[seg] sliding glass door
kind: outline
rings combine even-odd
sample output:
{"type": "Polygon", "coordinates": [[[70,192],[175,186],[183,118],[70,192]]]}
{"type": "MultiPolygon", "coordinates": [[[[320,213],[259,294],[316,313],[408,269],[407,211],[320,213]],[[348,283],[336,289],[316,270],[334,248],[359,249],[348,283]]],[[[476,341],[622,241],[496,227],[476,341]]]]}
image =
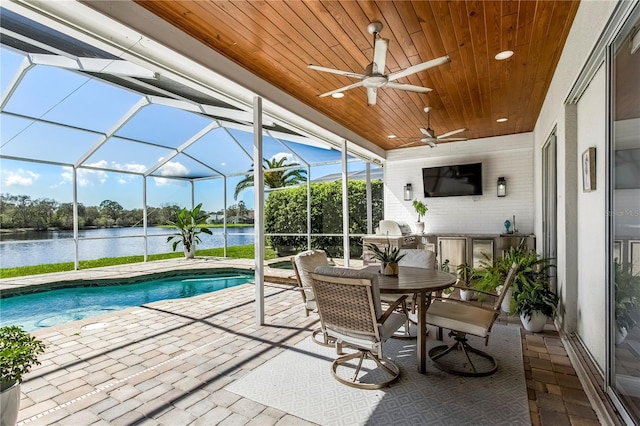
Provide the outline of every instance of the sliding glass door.
{"type": "Polygon", "coordinates": [[[640,423],[640,78],[640,16],[640,11],[638,6],[619,34],[611,49],[611,119],[610,180],[610,234],[611,320],[611,349],[609,383],[610,388],[635,424],[640,423]]]}

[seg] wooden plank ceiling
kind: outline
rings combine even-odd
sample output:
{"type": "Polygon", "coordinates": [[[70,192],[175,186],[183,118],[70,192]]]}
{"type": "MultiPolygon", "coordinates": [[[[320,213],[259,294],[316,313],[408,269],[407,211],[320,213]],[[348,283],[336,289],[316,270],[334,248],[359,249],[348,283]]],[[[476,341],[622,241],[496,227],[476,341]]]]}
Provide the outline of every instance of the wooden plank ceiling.
{"type": "Polygon", "coordinates": [[[142,6],[267,81],[385,149],[393,149],[407,144],[407,139],[389,139],[387,135],[420,139],[419,128],[428,126],[424,106],[431,106],[431,126],[437,135],[459,128],[469,129],[455,136],[473,139],[532,131],[579,4],[579,0],[447,1],[263,1],[219,0],[145,1],[135,0],[142,6]],[[366,29],[371,21],[380,21],[384,26],[379,36],[390,40],[386,60],[386,74],[392,73],[413,65],[446,55],[452,59],[449,63],[399,79],[397,82],[433,88],[432,92],[425,94],[387,88],[378,89],[377,105],[367,106],[366,90],[362,87],[346,91],[343,99],[317,96],[358,81],[344,76],[315,71],[308,68],[308,63],[362,74],[373,57],[373,39],[366,29]],[[513,50],[515,54],[507,60],[497,61],[494,56],[502,50],[513,50]],[[508,117],[508,122],[496,123],[500,117],[508,117]]]}

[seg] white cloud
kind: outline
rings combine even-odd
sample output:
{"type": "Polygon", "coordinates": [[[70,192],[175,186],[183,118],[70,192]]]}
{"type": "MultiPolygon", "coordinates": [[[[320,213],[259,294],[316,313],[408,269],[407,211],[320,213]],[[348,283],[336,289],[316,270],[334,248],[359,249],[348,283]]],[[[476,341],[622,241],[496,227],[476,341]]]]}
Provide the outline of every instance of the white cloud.
{"type": "Polygon", "coordinates": [[[127,163],[123,165],[116,162],[112,162],[112,167],[113,169],[125,171],[137,173],[143,173],[147,170],[147,166],[146,166],[142,164],[131,163],[127,163]]]}
{"type": "MultiPolygon", "coordinates": [[[[173,162],[169,161],[158,170],[159,174],[162,176],[187,176],[189,172],[188,168],[182,164],[178,162],[173,162]]],[[[184,182],[179,180],[162,178],[154,178],[155,183],[159,186],[174,185],[183,186],[184,182]]]]}
{"type": "MultiPolygon", "coordinates": [[[[108,179],[108,175],[105,171],[101,170],[78,168],[76,174],[78,186],[84,187],[93,186],[98,183],[103,184],[108,179]]],[[[61,175],[63,179],[63,183],[73,183],[73,173],[71,167],[63,167],[63,171],[61,175]]],[[[87,166],[106,168],[108,164],[105,159],[94,163],[87,164],[87,166]]]]}
{"type": "Polygon", "coordinates": [[[289,163],[291,162],[293,158],[293,153],[281,152],[273,155],[271,158],[272,162],[274,160],[279,160],[282,158],[286,158],[287,161],[284,163],[289,163]]]}
{"type": "Polygon", "coordinates": [[[2,169],[2,183],[4,187],[20,186],[25,187],[32,186],[35,180],[39,180],[38,179],[40,175],[32,171],[20,168],[15,171],[7,170],[2,169]]]}
{"type": "MultiPolygon", "coordinates": [[[[148,168],[148,167],[142,164],[132,163],[121,164],[114,161],[110,164],[112,169],[125,171],[137,173],[143,174],[148,168]]],[[[118,178],[117,182],[121,184],[127,184],[133,180],[138,176],[129,174],[118,178]]]]}

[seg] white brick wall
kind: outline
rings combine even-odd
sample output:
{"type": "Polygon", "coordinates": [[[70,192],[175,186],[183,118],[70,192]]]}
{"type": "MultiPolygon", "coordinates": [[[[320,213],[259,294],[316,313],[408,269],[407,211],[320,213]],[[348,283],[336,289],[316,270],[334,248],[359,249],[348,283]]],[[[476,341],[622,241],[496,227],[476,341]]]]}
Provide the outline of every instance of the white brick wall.
{"type": "Polygon", "coordinates": [[[534,229],[533,164],[533,133],[521,134],[467,141],[442,144],[436,148],[420,147],[410,149],[389,151],[387,155],[384,171],[385,181],[385,219],[405,221],[411,225],[416,221],[417,217],[410,201],[403,201],[403,188],[406,183],[411,183],[413,188],[413,197],[425,201],[429,209],[425,217],[425,233],[504,233],[504,221],[515,215],[517,228],[520,233],[532,233],[534,229]],[[423,198],[422,167],[430,167],[469,163],[483,162],[483,196],[473,196],[423,198]],[[504,176],[507,182],[507,196],[502,198],[496,196],[496,183],[499,176],[504,176]]]}

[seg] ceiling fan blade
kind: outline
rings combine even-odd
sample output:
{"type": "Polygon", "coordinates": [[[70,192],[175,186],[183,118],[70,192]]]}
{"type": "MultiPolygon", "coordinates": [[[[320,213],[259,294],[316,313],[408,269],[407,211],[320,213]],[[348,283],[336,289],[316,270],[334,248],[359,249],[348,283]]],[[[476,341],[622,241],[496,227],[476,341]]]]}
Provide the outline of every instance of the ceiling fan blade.
{"type": "Polygon", "coordinates": [[[454,130],[443,134],[438,136],[437,139],[441,139],[446,138],[453,135],[460,133],[468,129],[464,128],[461,128],[461,129],[454,130]]]}
{"type": "Polygon", "coordinates": [[[360,81],[350,85],[321,94],[319,97],[324,97],[332,95],[335,93],[339,93],[356,87],[362,86],[362,81],[360,81]]]}
{"type": "Polygon", "coordinates": [[[432,139],[433,135],[429,129],[420,128],[421,133],[422,133],[432,139]]]}
{"type": "Polygon", "coordinates": [[[365,75],[351,72],[349,71],[338,70],[336,69],[323,67],[315,65],[308,65],[308,68],[318,71],[336,74],[345,76],[357,79],[362,79],[366,77],[365,75]]]}
{"type": "Polygon", "coordinates": [[[374,49],[373,66],[372,73],[385,74],[385,66],[386,56],[388,45],[389,39],[377,38],[376,37],[374,49]]]}
{"type": "Polygon", "coordinates": [[[444,56],[426,62],[409,67],[405,69],[388,75],[389,82],[424,70],[447,63],[451,60],[448,56],[444,56]]]}
{"type": "Polygon", "coordinates": [[[376,88],[367,88],[367,102],[369,106],[372,106],[376,104],[376,100],[377,90],[376,88]]]}
{"type": "Polygon", "coordinates": [[[391,82],[387,82],[384,87],[396,89],[406,90],[411,91],[425,93],[432,91],[432,90],[433,89],[424,87],[406,84],[397,83],[391,82]]]}
{"type": "Polygon", "coordinates": [[[460,141],[464,141],[469,139],[467,138],[438,138],[437,140],[440,142],[447,142],[460,141]]]}
{"type": "Polygon", "coordinates": [[[415,141],[414,139],[414,141],[403,144],[398,146],[397,148],[401,148],[410,146],[420,144],[418,143],[422,143],[419,141],[415,141]]]}

